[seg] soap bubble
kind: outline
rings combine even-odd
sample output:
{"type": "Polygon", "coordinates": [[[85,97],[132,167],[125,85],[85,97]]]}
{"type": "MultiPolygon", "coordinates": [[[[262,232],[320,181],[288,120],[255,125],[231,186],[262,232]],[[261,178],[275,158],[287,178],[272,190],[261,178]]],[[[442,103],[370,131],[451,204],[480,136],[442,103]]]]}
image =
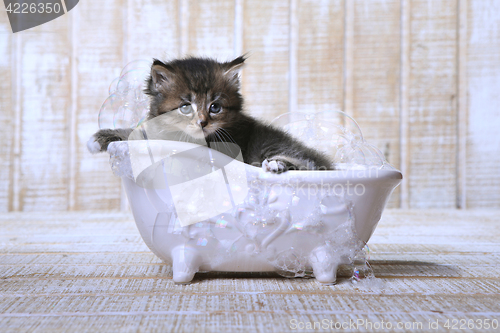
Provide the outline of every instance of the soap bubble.
{"type": "Polygon", "coordinates": [[[131,100],[117,94],[111,94],[106,100],[101,107],[98,118],[99,127],[100,129],[113,128],[134,128],[140,124],[145,118],[149,110],[149,103],[145,100],[131,100]]]}
{"type": "Polygon", "coordinates": [[[149,73],[150,72],[140,69],[135,69],[124,73],[120,77],[118,82],[116,86],[116,93],[120,94],[125,96],[130,95],[129,97],[139,100],[147,99],[147,96],[143,92],[145,81],[149,73]]]}
{"type": "Polygon", "coordinates": [[[312,274],[312,269],[308,266],[308,262],[307,255],[302,251],[292,248],[283,251],[277,254],[274,260],[271,262],[276,269],[278,274],[284,277],[290,278],[303,277],[312,274]]]}
{"type": "Polygon", "coordinates": [[[224,213],[211,218],[211,222],[210,226],[211,232],[217,240],[221,241],[225,239],[229,239],[234,231],[236,225],[236,221],[233,216],[229,213],[224,213]]]}
{"type": "Polygon", "coordinates": [[[362,142],[358,142],[340,145],[335,155],[334,160],[338,163],[344,163],[348,165],[350,164],[363,165],[382,167],[387,164],[383,155],[378,148],[363,141],[362,142]]]}
{"type": "Polygon", "coordinates": [[[278,116],[270,124],[280,127],[290,134],[303,142],[308,146],[321,151],[327,155],[333,157],[334,164],[338,167],[342,166],[349,168],[359,166],[364,166],[382,168],[392,168],[386,161],[380,150],[365,141],[360,128],[354,119],[345,113],[340,111],[324,111],[311,114],[299,112],[288,113],[278,116]]]}
{"type": "Polygon", "coordinates": [[[120,77],[118,77],[114,79],[111,83],[108,89],[109,95],[111,95],[115,93],[117,88],[117,85],[120,79],[120,77]]]}
{"type": "Polygon", "coordinates": [[[122,70],[120,74],[120,76],[121,76],[126,73],[133,70],[143,70],[149,73],[151,65],[151,62],[147,60],[141,59],[143,60],[137,60],[129,62],[122,70]]]}
{"type": "Polygon", "coordinates": [[[102,105],[98,117],[98,123],[100,129],[109,128],[114,128],[114,121],[113,121],[115,114],[115,110],[117,110],[121,105],[122,100],[115,94],[111,94],[105,101],[102,105]]]}
{"type": "Polygon", "coordinates": [[[359,282],[363,278],[374,279],[375,277],[371,266],[368,261],[369,259],[369,249],[366,244],[364,247],[358,250],[352,258],[350,258],[351,262],[352,271],[351,282],[355,283],[359,282]]]}
{"type": "Polygon", "coordinates": [[[145,84],[149,74],[150,68],[150,62],[145,60],[137,60],[131,62],[124,67],[119,77],[114,79],[111,83],[108,90],[110,94],[101,107],[99,114],[98,121],[100,129],[127,128],[135,128],[144,122],[149,111],[149,98],[144,92],[145,84]]]}

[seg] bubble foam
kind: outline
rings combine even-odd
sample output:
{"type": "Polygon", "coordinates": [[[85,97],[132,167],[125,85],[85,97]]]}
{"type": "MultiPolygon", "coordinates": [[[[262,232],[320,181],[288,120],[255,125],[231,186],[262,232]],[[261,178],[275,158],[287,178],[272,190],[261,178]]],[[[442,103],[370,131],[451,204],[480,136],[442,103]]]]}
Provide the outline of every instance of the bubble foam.
{"type": "Polygon", "coordinates": [[[327,155],[333,157],[334,164],[345,169],[372,167],[383,169],[394,169],[385,159],[381,151],[376,147],[365,141],[360,128],[354,119],[342,111],[334,110],[314,113],[304,113],[300,112],[286,113],[275,118],[271,124],[283,129],[293,136],[300,140],[310,147],[321,151],[327,155]]]}
{"type": "Polygon", "coordinates": [[[98,119],[99,129],[129,128],[135,128],[144,122],[149,111],[149,98],[144,92],[146,80],[148,77],[150,69],[150,62],[145,60],[137,60],[131,62],[124,67],[119,76],[112,81],[108,89],[109,95],[100,108],[98,119]]]}

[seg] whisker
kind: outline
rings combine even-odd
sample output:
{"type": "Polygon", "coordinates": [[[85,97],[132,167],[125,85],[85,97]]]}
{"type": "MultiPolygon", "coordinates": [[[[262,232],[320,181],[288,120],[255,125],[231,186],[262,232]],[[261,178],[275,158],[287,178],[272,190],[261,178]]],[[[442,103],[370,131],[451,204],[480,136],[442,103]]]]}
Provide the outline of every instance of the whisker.
{"type": "Polygon", "coordinates": [[[217,131],[214,132],[214,133],[217,138],[223,147],[225,144],[225,143],[223,139],[217,131]]]}
{"type": "Polygon", "coordinates": [[[227,137],[225,136],[222,128],[217,128],[216,133],[218,133],[218,134],[222,141],[223,140],[227,140],[227,137]]]}
{"type": "MultiPolygon", "coordinates": [[[[223,134],[226,139],[227,137],[227,141],[235,145],[241,150],[241,149],[234,139],[231,136],[226,130],[222,129],[221,134],[222,136],[223,134]]],[[[228,147],[229,150],[233,150],[234,148],[235,147],[228,147]]],[[[229,146],[229,144],[227,145],[229,146]]]]}
{"type": "Polygon", "coordinates": [[[227,138],[228,139],[226,135],[224,133],[221,128],[218,128],[215,133],[217,134],[221,141],[222,142],[226,144],[227,147],[227,140],[228,142],[227,138]]]}
{"type": "Polygon", "coordinates": [[[217,134],[221,139],[222,144],[226,151],[231,151],[235,148],[233,147],[231,147],[227,139],[227,137],[224,133],[223,131],[218,131],[217,134]]]}
{"type": "Polygon", "coordinates": [[[233,154],[229,152],[234,152],[235,147],[229,144],[233,144],[237,146],[240,151],[242,150],[239,146],[227,131],[222,128],[220,128],[214,133],[216,133],[223,143],[223,148],[224,146],[225,151],[231,154],[233,154]]]}
{"type": "Polygon", "coordinates": [[[233,143],[237,144],[236,142],[229,133],[228,131],[223,128],[220,128],[220,129],[227,139],[228,139],[233,143]]]}
{"type": "Polygon", "coordinates": [[[183,131],[181,131],[180,134],[180,141],[184,142],[188,142],[189,140],[189,138],[187,134],[183,131]]]}

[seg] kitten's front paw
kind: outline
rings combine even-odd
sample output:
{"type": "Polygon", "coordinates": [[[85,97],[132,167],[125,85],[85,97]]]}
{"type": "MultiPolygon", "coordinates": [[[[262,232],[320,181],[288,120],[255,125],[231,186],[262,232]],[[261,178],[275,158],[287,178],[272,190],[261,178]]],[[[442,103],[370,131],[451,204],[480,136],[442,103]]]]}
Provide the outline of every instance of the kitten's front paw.
{"type": "Polygon", "coordinates": [[[287,171],[287,166],[283,161],[277,160],[272,160],[268,161],[267,159],[262,162],[262,167],[264,171],[268,172],[277,173],[281,173],[287,171]]]}
{"type": "Polygon", "coordinates": [[[100,152],[103,151],[101,147],[101,146],[93,134],[88,141],[87,143],[87,147],[90,153],[95,154],[100,152]]]}
{"type": "Polygon", "coordinates": [[[132,131],[132,129],[101,129],[93,135],[91,137],[87,143],[87,147],[89,151],[93,154],[100,152],[106,152],[109,144],[115,141],[122,141],[126,140],[132,131]]]}

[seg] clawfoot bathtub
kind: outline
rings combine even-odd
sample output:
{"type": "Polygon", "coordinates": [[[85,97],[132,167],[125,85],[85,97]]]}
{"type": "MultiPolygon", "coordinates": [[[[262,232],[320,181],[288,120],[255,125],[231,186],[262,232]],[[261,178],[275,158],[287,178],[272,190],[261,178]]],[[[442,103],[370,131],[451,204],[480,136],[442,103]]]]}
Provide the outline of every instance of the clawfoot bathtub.
{"type": "Polygon", "coordinates": [[[213,149],[191,143],[172,141],[139,140],[111,143],[108,148],[114,173],[121,177],[139,231],[146,244],[155,254],[173,267],[173,280],[177,283],[189,283],[198,271],[276,271],[291,277],[313,274],[321,284],[335,284],[338,265],[350,263],[355,253],[361,249],[370,238],[380,218],[389,196],[402,179],[401,173],[393,168],[377,168],[365,166],[345,167],[339,163],[333,171],[291,171],[280,174],[269,173],[213,149]]]}
{"type": "MultiPolygon", "coordinates": [[[[401,173],[386,163],[384,156],[379,150],[365,141],[358,125],[349,115],[337,110],[284,113],[273,120],[271,124],[289,133],[307,146],[322,151],[336,162],[334,171],[289,171],[282,174],[265,173],[263,169],[244,164],[238,147],[232,147],[228,142],[219,147],[208,147],[201,126],[196,134],[187,128],[181,128],[175,112],[168,112],[149,120],[149,98],[143,92],[144,79],[150,72],[150,62],[130,62],[110,87],[110,95],[99,111],[98,123],[101,129],[133,128],[127,142],[111,142],[108,148],[112,168],[115,174],[121,177],[139,231],[144,241],[155,254],[173,266],[173,280],[178,283],[189,283],[197,271],[276,271],[285,276],[298,277],[313,274],[320,283],[330,284],[336,282],[337,265],[352,263],[375,229],[389,196],[402,179],[401,173]]],[[[88,146],[91,152],[99,152],[101,147],[92,136],[88,146]]]]}

